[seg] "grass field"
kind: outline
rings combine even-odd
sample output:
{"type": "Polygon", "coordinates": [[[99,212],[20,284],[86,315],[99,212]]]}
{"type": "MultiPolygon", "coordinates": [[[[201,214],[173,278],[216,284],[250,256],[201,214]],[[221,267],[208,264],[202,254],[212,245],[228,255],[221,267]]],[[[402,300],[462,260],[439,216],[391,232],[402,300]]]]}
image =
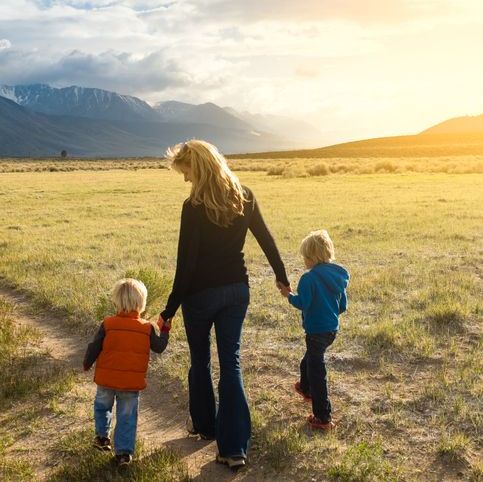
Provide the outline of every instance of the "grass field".
{"type": "MultiPolygon", "coordinates": [[[[271,176],[294,177],[317,177],[331,175],[361,174],[442,173],[458,174],[483,173],[483,154],[453,156],[445,155],[426,157],[389,157],[382,155],[376,155],[371,157],[357,156],[345,157],[343,152],[329,159],[322,157],[303,157],[307,154],[302,151],[292,158],[263,157],[255,156],[251,158],[244,156],[229,159],[228,162],[232,169],[239,171],[264,172],[271,176]]],[[[161,158],[117,159],[68,159],[64,160],[54,159],[16,159],[2,158],[0,162],[0,173],[27,172],[56,172],[122,170],[163,169],[167,168],[167,162],[161,158]]]]}
{"type": "MultiPolygon", "coordinates": [[[[303,270],[298,251],[299,241],[313,228],[327,228],[335,242],[337,261],[350,268],[349,311],[342,319],[341,331],[328,356],[335,419],[339,422],[337,431],[326,438],[307,430],[303,421],[309,410],[291,391],[303,350],[303,335],[296,314],[273,286],[273,274],[252,236],[247,240],[246,257],[251,279],[251,303],[244,334],[243,362],[254,427],[251,462],[267,474],[281,474],[294,480],[378,481],[405,480],[482,480],[482,449],[481,270],[483,211],[483,178],[481,174],[405,173],[301,177],[277,175],[267,176],[266,172],[239,172],[241,180],[253,189],[280,249],[294,286],[303,270]]],[[[90,333],[109,309],[106,295],[114,280],[127,273],[142,277],[151,291],[149,314],[156,315],[166,299],[174,271],[181,205],[190,190],[178,174],[164,169],[134,170],[5,173],[0,176],[1,225],[0,230],[0,282],[26,292],[34,305],[61,315],[72,329],[90,333]]],[[[188,358],[181,318],[175,318],[173,339],[160,369],[165,375],[186,381],[188,358]]]]}

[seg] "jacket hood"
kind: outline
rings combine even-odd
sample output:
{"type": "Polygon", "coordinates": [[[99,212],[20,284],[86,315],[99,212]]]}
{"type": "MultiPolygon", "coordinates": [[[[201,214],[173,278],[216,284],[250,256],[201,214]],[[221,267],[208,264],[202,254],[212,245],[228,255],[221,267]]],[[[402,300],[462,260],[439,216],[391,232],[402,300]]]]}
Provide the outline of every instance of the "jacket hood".
{"type": "Polygon", "coordinates": [[[347,287],[349,282],[350,276],[348,271],[343,267],[334,263],[321,263],[314,266],[310,271],[318,278],[322,276],[325,281],[329,286],[333,290],[338,293],[342,293],[347,287]]]}

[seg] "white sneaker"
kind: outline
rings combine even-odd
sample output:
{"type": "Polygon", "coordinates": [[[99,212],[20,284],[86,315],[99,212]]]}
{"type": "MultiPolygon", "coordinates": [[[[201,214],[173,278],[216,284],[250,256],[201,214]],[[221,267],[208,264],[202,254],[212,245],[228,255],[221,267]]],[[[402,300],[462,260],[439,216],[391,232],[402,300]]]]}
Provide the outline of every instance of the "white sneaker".
{"type": "Polygon", "coordinates": [[[216,462],[222,464],[228,465],[228,466],[231,470],[236,471],[242,468],[246,465],[246,458],[242,456],[226,457],[222,457],[221,455],[217,454],[216,458],[216,462]]]}

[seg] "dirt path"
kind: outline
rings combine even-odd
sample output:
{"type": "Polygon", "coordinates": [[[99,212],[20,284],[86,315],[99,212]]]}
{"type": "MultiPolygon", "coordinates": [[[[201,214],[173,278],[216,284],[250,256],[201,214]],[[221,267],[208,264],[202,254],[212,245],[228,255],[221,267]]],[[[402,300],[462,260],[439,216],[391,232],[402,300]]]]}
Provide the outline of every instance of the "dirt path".
{"type": "MultiPolygon", "coordinates": [[[[187,394],[177,381],[163,381],[159,375],[151,373],[146,390],[142,392],[141,398],[138,431],[138,437],[142,439],[146,448],[169,447],[179,453],[185,463],[192,478],[196,481],[259,481],[267,479],[252,467],[238,473],[233,473],[227,468],[215,463],[216,443],[203,441],[188,437],[185,426],[187,415],[187,394]]],[[[82,370],[82,361],[89,338],[80,337],[67,330],[61,320],[47,313],[33,314],[25,295],[0,287],[0,296],[15,304],[18,323],[36,328],[42,335],[41,348],[60,364],[76,371],[76,384],[72,402],[80,406],[80,410],[75,411],[75,416],[66,417],[62,420],[54,420],[55,427],[49,427],[49,419],[43,421],[41,430],[33,432],[28,441],[22,441],[23,450],[31,446],[33,464],[39,479],[45,479],[56,461],[49,460],[49,443],[51,444],[52,434],[69,430],[74,430],[92,422],[91,408],[96,387],[92,381],[92,371],[85,374],[82,370]]],[[[11,449],[19,450],[14,444],[11,449]]]]}

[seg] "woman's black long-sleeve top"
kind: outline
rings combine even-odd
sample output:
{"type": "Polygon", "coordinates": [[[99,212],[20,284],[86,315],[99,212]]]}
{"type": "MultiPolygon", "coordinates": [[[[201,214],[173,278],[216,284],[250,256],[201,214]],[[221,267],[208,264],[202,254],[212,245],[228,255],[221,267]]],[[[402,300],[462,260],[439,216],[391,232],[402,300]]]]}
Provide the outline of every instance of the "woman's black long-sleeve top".
{"type": "Polygon", "coordinates": [[[244,204],[244,213],[233,220],[232,224],[227,227],[221,227],[211,222],[207,216],[203,205],[193,206],[189,199],[184,202],[182,212],[178,248],[176,272],[172,290],[165,309],[161,314],[164,320],[172,318],[183,301],[187,296],[207,288],[240,282],[248,283],[248,277],[244,259],[243,247],[248,229],[252,232],[267,258],[276,276],[276,280],[288,286],[289,284],[284,266],[274,240],[264,221],[253,193],[248,188],[243,187],[247,200],[244,204]]]}

